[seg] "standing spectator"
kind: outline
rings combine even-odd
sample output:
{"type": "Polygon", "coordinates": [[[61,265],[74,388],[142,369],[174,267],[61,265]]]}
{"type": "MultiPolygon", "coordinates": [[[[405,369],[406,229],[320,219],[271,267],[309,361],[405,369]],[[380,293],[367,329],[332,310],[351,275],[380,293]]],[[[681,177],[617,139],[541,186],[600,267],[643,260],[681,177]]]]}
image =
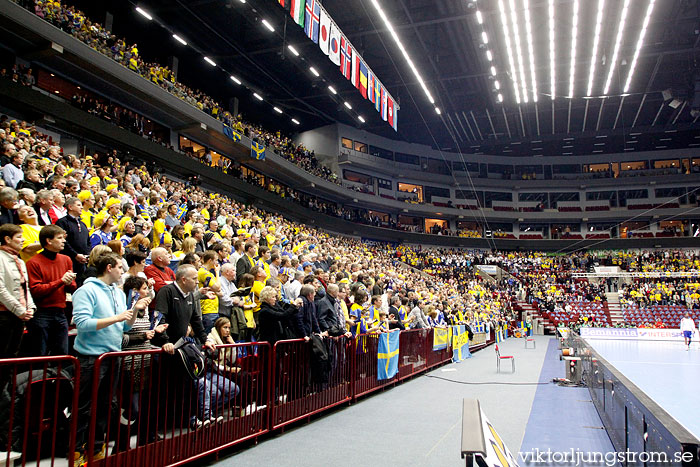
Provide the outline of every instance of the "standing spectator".
{"type": "Polygon", "coordinates": [[[87,449],[92,449],[93,460],[104,459],[106,448],[104,441],[108,418],[104,411],[116,408],[116,392],[121,365],[120,358],[109,358],[99,367],[97,400],[92,400],[95,360],[104,353],[120,351],[124,332],[129,330],[134,322],[138,311],[142,311],[149,303],[149,298],[142,298],[135,304],[133,309],[127,309],[126,298],[122,290],[115,285],[123,273],[120,257],[113,253],[107,253],[98,257],[95,262],[97,278],[88,278],[73,296],[73,315],[77,330],[77,335],[74,345],[74,350],[80,363],[81,381],[79,396],[75,459],[80,466],[89,459],[87,449]],[[89,421],[93,409],[98,410],[94,432],[95,445],[87,447],[89,421]]]}
{"type": "Polygon", "coordinates": [[[49,212],[53,204],[53,193],[49,190],[44,189],[36,192],[36,204],[33,208],[37,211],[39,225],[44,226],[53,224],[52,220],[50,216],[49,212]]]}
{"type": "Polygon", "coordinates": [[[418,301],[410,312],[408,317],[411,322],[411,329],[425,329],[430,328],[426,317],[422,309],[423,303],[420,301],[418,301]]]}
{"type": "Polygon", "coordinates": [[[58,189],[52,189],[53,200],[53,204],[49,211],[49,214],[54,224],[60,219],[67,215],[67,210],[65,204],[66,199],[63,193],[58,189]]]}
{"type": "Polygon", "coordinates": [[[22,165],[24,161],[24,157],[22,152],[16,152],[11,158],[10,163],[4,166],[2,170],[3,174],[3,179],[8,187],[15,189],[20,181],[24,180],[24,173],[22,169],[22,165]]]}
{"type": "Polygon", "coordinates": [[[198,272],[198,280],[200,288],[207,288],[214,292],[213,298],[208,298],[210,294],[206,294],[200,298],[203,325],[207,334],[210,332],[219,316],[219,300],[217,294],[221,293],[221,288],[218,277],[220,268],[217,258],[217,254],[211,250],[206,250],[202,256],[202,266],[198,272]]]}
{"type": "Polygon", "coordinates": [[[65,254],[73,261],[73,271],[77,276],[76,280],[79,287],[83,283],[86,266],[91,249],[89,239],[89,232],[87,227],[81,219],[82,209],[82,203],[79,198],[71,197],[66,200],[67,215],[57,221],[56,225],[62,228],[66,233],[65,254]]]}
{"type": "Polygon", "coordinates": [[[21,223],[20,226],[23,232],[24,243],[20,253],[21,259],[26,262],[34,256],[41,248],[39,241],[39,233],[41,228],[38,224],[38,220],[36,212],[32,207],[24,205],[25,206],[20,206],[17,212],[21,223]]]}
{"type": "Polygon", "coordinates": [[[180,221],[177,216],[178,208],[177,204],[170,204],[167,209],[167,215],[165,218],[165,224],[168,230],[172,230],[175,226],[180,225],[180,221]]]}
{"type": "Polygon", "coordinates": [[[303,336],[304,340],[309,341],[312,335],[321,333],[316,313],[316,307],[314,302],[315,292],[314,286],[310,284],[306,284],[301,287],[300,296],[303,302],[299,312],[295,317],[295,324],[297,329],[298,335],[303,336]]]}
{"type": "Polygon", "coordinates": [[[176,280],[176,275],[169,266],[170,262],[170,256],[168,252],[165,248],[154,248],[151,252],[151,258],[152,264],[145,267],[144,272],[147,278],[155,280],[153,287],[155,292],[157,295],[161,288],[171,283],[176,280]]]}
{"type": "Polygon", "coordinates": [[[11,358],[15,357],[19,348],[24,329],[25,322],[32,319],[35,307],[29,288],[29,281],[25,264],[18,256],[23,244],[23,237],[22,230],[19,226],[12,224],[5,224],[0,226],[0,329],[2,329],[3,335],[0,341],[0,358],[11,358]]]}
{"type": "Polygon", "coordinates": [[[256,263],[254,258],[256,251],[256,245],[251,242],[247,242],[244,247],[244,253],[238,260],[236,264],[236,281],[239,282],[243,274],[249,273],[256,263]]]}
{"type": "Polygon", "coordinates": [[[236,270],[234,265],[230,263],[226,263],[221,266],[220,273],[221,275],[219,279],[221,288],[221,296],[219,299],[219,316],[230,318],[233,305],[233,299],[231,296],[232,293],[236,292],[237,288],[235,284],[235,280],[236,270]]]}
{"type": "Polygon", "coordinates": [[[43,250],[27,262],[27,270],[29,277],[29,286],[37,308],[34,318],[27,323],[28,337],[30,341],[29,352],[33,355],[68,355],[68,323],[65,312],[66,306],[66,292],[73,293],[77,287],[75,280],[76,275],[72,270],[72,261],[68,256],[60,254],[66,244],[66,232],[53,224],[42,228],[39,235],[39,240],[43,250]]]}
{"type": "MultiPolygon", "coordinates": [[[[304,273],[300,271],[293,271],[294,276],[284,285],[286,293],[287,298],[292,301],[296,300],[299,296],[300,290],[302,286],[301,281],[304,277],[304,273]]],[[[290,276],[292,273],[290,267],[290,276]]]]}
{"type": "Polygon", "coordinates": [[[7,224],[19,224],[19,219],[17,215],[18,201],[18,195],[17,191],[9,187],[5,187],[0,190],[0,225],[7,224]]]}

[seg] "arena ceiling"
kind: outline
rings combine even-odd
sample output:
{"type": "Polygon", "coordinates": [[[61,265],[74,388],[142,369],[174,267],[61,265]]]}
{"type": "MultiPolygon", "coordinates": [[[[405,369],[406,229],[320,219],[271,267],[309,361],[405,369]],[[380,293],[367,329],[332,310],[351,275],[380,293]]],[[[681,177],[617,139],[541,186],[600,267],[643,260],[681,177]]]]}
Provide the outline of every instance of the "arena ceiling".
{"type": "Polygon", "coordinates": [[[697,62],[700,36],[699,0],[378,0],[436,102],[431,105],[370,0],[325,0],[321,2],[392,95],[400,102],[397,134],[325,56],[274,0],[146,0],[136,3],[111,0],[104,2],[76,1],[76,5],[100,21],[108,10],[114,16],[113,31],[119,36],[135,38],[143,55],[166,63],[171,55],[179,58],[179,80],[203,90],[223,102],[237,96],[246,117],[289,132],[310,129],[336,121],[366,129],[374,133],[453,151],[510,155],[567,155],[700,147],[695,87],[700,78],[697,62]],[[149,22],[134,10],[139,5],[155,18],[149,22]],[[173,32],[186,40],[187,47],[172,39],[173,32]],[[203,60],[204,54],[218,64],[215,68],[203,60]],[[298,58],[286,47],[291,44],[300,52],[298,58]],[[265,18],[276,31],[268,30],[261,21],[265,18]],[[240,86],[228,78],[230,74],[243,81],[240,86]],[[253,91],[265,98],[262,102],[253,97],[253,91]],[[308,70],[313,65],[318,77],[308,70]]]}

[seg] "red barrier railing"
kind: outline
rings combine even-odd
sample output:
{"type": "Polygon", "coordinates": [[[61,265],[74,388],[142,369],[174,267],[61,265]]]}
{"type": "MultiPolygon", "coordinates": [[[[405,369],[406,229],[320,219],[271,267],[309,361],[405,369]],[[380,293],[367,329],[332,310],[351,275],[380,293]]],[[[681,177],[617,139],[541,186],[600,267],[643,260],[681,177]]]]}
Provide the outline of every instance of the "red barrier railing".
{"type": "Polygon", "coordinates": [[[362,335],[355,338],[337,337],[307,342],[302,339],[279,341],[272,347],[266,342],[219,346],[207,360],[202,376],[196,381],[187,375],[181,361],[159,349],[109,353],[93,359],[77,358],[70,356],[0,360],[0,389],[4,389],[0,398],[0,464],[13,465],[18,459],[24,464],[67,457],[72,466],[75,451],[85,452],[89,464],[162,466],[183,464],[219,451],[365,395],[449,361],[452,355],[450,342],[445,349],[433,350],[433,329],[402,331],[400,335],[398,374],[389,380],[377,380],[377,354],[379,335],[362,335]]]}
{"type": "Polygon", "coordinates": [[[79,382],[80,367],[76,358],[69,356],[20,358],[0,360],[0,454],[0,464],[8,466],[20,461],[23,466],[35,462],[39,466],[41,459],[50,459],[63,458],[75,450],[76,417],[70,415],[77,413],[78,404],[79,382]]]}
{"type": "Polygon", "coordinates": [[[272,399],[271,426],[275,429],[348,401],[352,399],[351,384],[351,361],[354,347],[353,340],[343,337],[318,340],[316,344],[301,339],[278,341],[273,348],[274,378],[272,399]],[[314,348],[319,345],[325,346],[326,356],[322,355],[323,349],[314,348]]]}

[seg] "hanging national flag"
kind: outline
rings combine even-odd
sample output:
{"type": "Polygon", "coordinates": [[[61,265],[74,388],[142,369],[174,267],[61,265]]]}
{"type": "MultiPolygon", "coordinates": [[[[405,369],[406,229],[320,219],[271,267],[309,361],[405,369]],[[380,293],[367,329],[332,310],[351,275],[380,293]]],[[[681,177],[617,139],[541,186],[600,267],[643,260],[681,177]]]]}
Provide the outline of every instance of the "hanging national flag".
{"type": "Polygon", "coordinates": [[[361,58],[358,52],[353,48],[352,55],[352,64],[351,77],[351,81],[354,86],[359,89],[360,84],[359,77],[359,65],[361,61],[361,58]]]}
{"type": "Polygon", "coordinates": [[[387,112],[388,118],[387,120],[389,124],[393,127],[394,124],[395,106],[393,99],[390,95],[387,94],[387,112]]]}
{"type": "Polygon", "coordinates": [[[375,97],[375,101],[374,101],[377,112],[380,112],[381,108],[381,95],[383,87],[380,82],[375,76],[375,88],[374,93],[375,97]]]}
{"type": "Polygon", "coordinates": [[[320,5],[317,0],[307,0],[305,8],[305,34],[317,44],[319,41],[319,33],[320,11],[320,5]]]}
{"type": "Polygon", "coordinates": [[[241,141],[241,134],[234,130],[230,127],[225,124],[223,126],[223,134],[231,139],[235,142],[241,141]]]}
{"type": "Polygon", "coordinates": [[[367,94],[367,98],[370,102],[374,103],[376,99],[375,96],[375,77],[371,70],[368,69],[368,77],[367,94]]]}
{"type": "Polygon", "coordinates": [[[384,121],[388,121],[388,94],[385,89],[386,88],[382,88],[381,93],[381,116],[384,121]]]}
{"type": "Polygon", "coordinates": [[[349,80],[351,79],[352,61],[352,47],[347,39],[343,36],[341,36],[341,44],[340,69],[341,73],[345,78],[349,80]]]}
{"type": "Polygon", "coordinates": [[[265,151],[265,146],[254,141],[251,141],[251,157],[252,157],[258,160],[264,160],[266,156],[265,151]]]}
{"type": "Polygon", "coordinates": [[[336,65],[340,65],[341,61],[340,54],[341,43],[340,32],[339,28],[334,24],[336,23],[331,23],[330,37],[329,44],[329,60],[336,65]]]}
{"type": "Polygon", "coordinates": [[[304,27],[305,21],[305,0],[291,0],[290,10],[290,14],[297,24],[304,27]]]}
{"type": "Polygon", "coordinates": [[[320,6],[320,21],[319,38],[318,43],[321,50],[324,54],[329,55],[329,45],[330,35],[331,21],[330,17],[324,8],[320,6]]]}
{"type": "Polygon", "coordinates": [[[365,63],[360,59],[359,68],[359,88],[360,92],[364,98],[367,98],[368,69],[365,63]]]}
{"type": "Polygon", "coordinates": [[[378,380],[392,379],[398,372],[400,332],[398,330],[393,332],[383,333],[379,335],[378,348],[378,369],[377,374],[378,380]]]}
{"type": "Polygon", "coordinates": [[[395,131],[397,131],[398,120],[398,116],[399,106],[394,101],[393,115],[393,119],[392,126],[395,131]]]}

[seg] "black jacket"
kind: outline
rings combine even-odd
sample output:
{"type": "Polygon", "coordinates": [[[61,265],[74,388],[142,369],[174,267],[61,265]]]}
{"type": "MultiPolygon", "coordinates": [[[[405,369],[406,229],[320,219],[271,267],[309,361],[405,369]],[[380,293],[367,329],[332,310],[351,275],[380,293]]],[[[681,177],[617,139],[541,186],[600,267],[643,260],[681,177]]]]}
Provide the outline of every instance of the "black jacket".
{"type": "Polygon", "coordinates": [[[19,225],[20,223],[16,210],[12,209],[8,209],[4,207],[0,206],[0,225],[10,223],[14,224],[19,225]]]}
{"type": "Polygon", "coordinates": [[[60,227],[66,231],[66,243],[62,253],[70,257],[75,263],[75,259],[78,254],[89,255],[91,249],[89,239],[89,231],[85,224],[79,219],[74,218],[69,215],[67,215],[57,221],[56,225],[60,227]]]}
{"type": "Polygon", "coordinates": [[[168,328],[163,337],[169,342],[174,344],[181,338],[187,336],[187,326],[191,325],[196,340],[202,345],[206,342],[207,334],[203,325],[201,317],[197,312],[196,304],[196,300],[192,293],[183,296],[178,289],[175,283],[171,283],[162,287],[157,294],[155,300],[155,311],[162,313],[162,317],[161,324],[169,324],[168,328]]]}
{"type": "Polygon", "coordinates": [[[236,282],[240,281],[241,276],[247,273],[249,273],[253,266],[251,265],[250,258],[244,253],[238,260],[236,264],[236,282]]]}
{"type": "Polygon", "coordinates": [[[389,316],[393,314],[395,319],[398,321],[395,323],[390,322],[389,327],[390,330],[394,329],[398,329],[402,330],[404,329],[404,325],[401,319],[399,312],[397,308],[393,306],[390,306],[388,312],[389,316]]]}
{"type": "Polygon", "coordinates": [[[309,337],[314,333],[321,333],[316,313],[316,308],[315,303],[310,301],[305,297],[301,297],[303,302],[302,308],[301,308],[299,313],[295,317],[295,322],[296,330],[300,335],[300,337],[309,337]]]}
{"type": "Polygon", "coordinates": [[[322,298],[315,301],[318,323],[321,331],[327,331],[333,327],[342,326],[345,324],[338,322],[338,316],[335,307],[335,299],[327,294],[322,298]]]}
{"type": "Polygon", "coordinates": [[[295,331],[292,325],[292,319],[299,311],[296,306],[279,301],[274,305],[263,302],[258,313],[260,340],[269,342],[272,345],[279,340],[303,337],[298,335],[295,331]]]}

